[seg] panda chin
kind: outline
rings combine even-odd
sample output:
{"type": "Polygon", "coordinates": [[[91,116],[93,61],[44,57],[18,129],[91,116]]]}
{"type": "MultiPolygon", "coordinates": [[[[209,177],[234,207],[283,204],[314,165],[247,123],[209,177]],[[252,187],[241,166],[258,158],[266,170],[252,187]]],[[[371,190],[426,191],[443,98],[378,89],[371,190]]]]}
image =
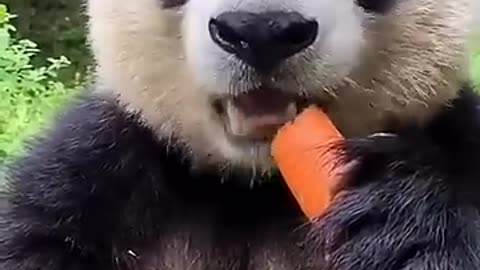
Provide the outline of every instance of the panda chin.
{"type": "Polygon", "coordinates": [[[265,88],[250,91],[234,96],[227,96],[217,100],[215,104],[216,110],[219,114],[226,131],[233,141],[242,142],[270,143],[279,128],[296,117],[299,112],[309,104],[308,100],[297,95],[290,94],[280,90],[265,88]]]}

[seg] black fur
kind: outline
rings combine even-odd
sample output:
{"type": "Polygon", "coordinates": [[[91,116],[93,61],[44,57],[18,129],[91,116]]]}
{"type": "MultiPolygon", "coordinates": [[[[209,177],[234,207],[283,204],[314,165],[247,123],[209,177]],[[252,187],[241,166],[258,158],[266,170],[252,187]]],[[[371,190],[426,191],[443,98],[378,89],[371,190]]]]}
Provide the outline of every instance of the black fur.
{"type": "Polygon", "coordinates": [[[163,8],[169,9],[170,8],[174,8],[185,5],[188,1],[189,0],[160,0],[161,3],[163,8]]]}
{"type": "Polygon", "coordinates": [[[389,12],[395,5],[399,0],[356,0],[357,4],[361,7],[368,12],[379,14],[384,14],[389,12]]]}
{"type": "Polygon", "coordinates": [[[398,269],[467,270],[480,269],[480,168],[480,98],[467,86],[461,92],[461,96],[441,112],[427,127],[407,126],[395,131],[393,135],[349,140],[342,146],[347,161],[357,160],[360,164],[349,174],[347,190],[341,193],[328,213],[316,223],[308,240],[309,245],[318,257],[321,264],[328,265],[332,269],[350,270],[398,269]]]}
{"type": "Polygon", "coordinates": [[[446,269],[459,270],[480,269],[480,199],[480,168],[480,98],[467,86],[459,97],[426,127],[409,126],[393,131],[395,136],[352,139],[340,146],[345,158],[358,160],[359,164],[349,176],[346,188],[340,193],[329,211],[312,225],[306,223],[290,194],[279,179],[251,189],[236,184],[235,178],[220,182],[220,174],[193,172],[180,149],[168,147],[167,142],[157,140],[148,127],[139,124],[137,116],[127,114],[112,100],[94,96],[83,99],[60,119],[54,129],[33,145],[31,150],[13,166],[10,172],[10,193],[1,225],[0,270],[62,270],[165,269],[273,269],[324,269],[347,270],[446,269]]]}

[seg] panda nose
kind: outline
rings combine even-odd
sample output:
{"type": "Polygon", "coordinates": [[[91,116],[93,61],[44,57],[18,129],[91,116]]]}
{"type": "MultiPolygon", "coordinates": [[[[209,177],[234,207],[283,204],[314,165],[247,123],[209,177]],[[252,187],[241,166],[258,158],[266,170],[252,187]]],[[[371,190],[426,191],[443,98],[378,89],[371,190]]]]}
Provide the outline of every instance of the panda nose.
{"type": "Polygon", "coordinates": [[[216,44],[225,51],[236,56],[249,65],[257,69],[264,70],[268,70],[273,68],[286,59],[304,50],[314,42],[318,33],[318,23],[313,20],[307,20],[301,14],[294,12],[269,12],[261,13],[239,12],[225,12],[214,18],[209,21],[209,30],[211,37],[216,44]]]}

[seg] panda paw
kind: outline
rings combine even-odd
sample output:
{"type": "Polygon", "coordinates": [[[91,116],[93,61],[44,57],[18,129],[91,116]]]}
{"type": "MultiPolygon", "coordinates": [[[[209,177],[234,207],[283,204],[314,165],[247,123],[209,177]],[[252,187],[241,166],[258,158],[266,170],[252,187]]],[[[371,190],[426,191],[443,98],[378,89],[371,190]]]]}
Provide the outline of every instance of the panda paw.
{"type": "Polygon", "coordinates": [[[480,229],[480,211],[475,199],[466,192],[475,186],[471,184],[475,179],[470,179],[473,171],[464,171],[458,175],[452,166],[452,156],[448,156],[442,146],[434,143],[430,139],[419,132],[409,132],[400,134],[378,134],[367,138],[347,140],[340,148],[345,162],[356,162],[346,177],[341,190],[334,199],[330,208],[325,214],[314,221],[311,232],[306,241],[314,261],[324,269],[359,270],[433,269],[480,269],[480,229]]]}

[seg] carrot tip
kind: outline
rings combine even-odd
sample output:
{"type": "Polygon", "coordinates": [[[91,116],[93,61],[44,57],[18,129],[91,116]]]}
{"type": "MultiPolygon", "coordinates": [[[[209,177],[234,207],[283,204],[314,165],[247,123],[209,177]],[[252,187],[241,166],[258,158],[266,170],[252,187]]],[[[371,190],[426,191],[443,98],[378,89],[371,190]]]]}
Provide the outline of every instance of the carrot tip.
{"type": "Polygon", "coordinates": [[[333,178],[330,173],[334,163],[338,159],[335,155],[328,151],[323,151],[321,146],[330,143],[333,139],[337,140],[343,137],[324,112],[313,106],[307,108],[293,120],[283,126],[278,132],[272,143],[272,154],[286,182],[297,201],[300,207],[307,217],[313,218],[321,214],[327,208],[331,198],[331,194],[333,178]]]}

